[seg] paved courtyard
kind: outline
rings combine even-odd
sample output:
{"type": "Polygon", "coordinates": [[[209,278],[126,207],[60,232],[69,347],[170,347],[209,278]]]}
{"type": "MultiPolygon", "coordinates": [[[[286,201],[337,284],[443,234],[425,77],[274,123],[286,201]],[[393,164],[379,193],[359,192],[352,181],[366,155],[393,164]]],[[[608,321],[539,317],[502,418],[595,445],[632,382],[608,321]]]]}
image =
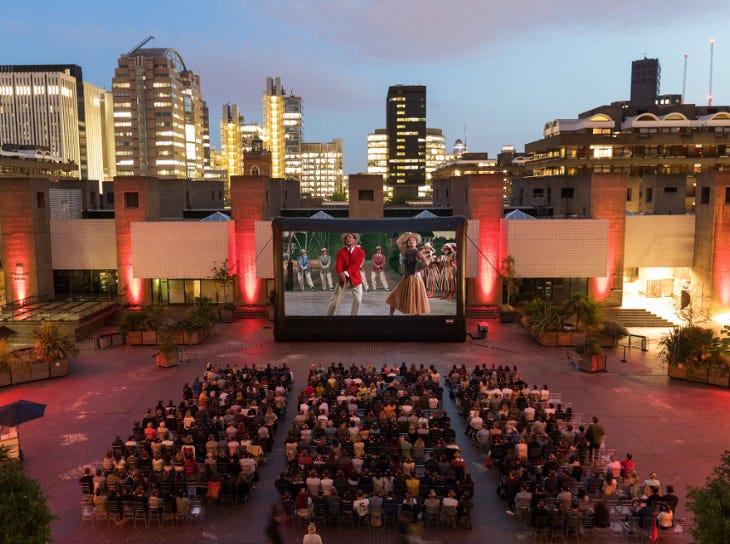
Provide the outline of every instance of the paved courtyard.
{"type": "MultiPolygon", "coordinates": [[[[60,544],[143,542],[244,544],[265,542],[264,532],[277,496],[272,481],[283,466],[283,439],[296,405],[290,401],[287,420],[280,427],[269,462],[264,466],[251,502],[241,506],[211,507],[199,524],[161,528],[108,528],[102,524],[81,524],[79,477],[85,465],[99,466],[116,433],[126,437],[135,421],[160,400],[180,401],[183,384],[202,372],[207,361],[244,365],[286,362],[296,373],[292,396],[301,391],[311,361],[380,364],[403,361],[436,366],[443,374],[454,364],[472,366],[477,363],[515,365],[529,384],[546,384],[585,419],[597,414],[607,432],[607,447],[621,455],[631,451],[642,477],[656,470],[663,485],[674,484],[680,499],[677,517],[689,516],[684,504],[687,485],[701,485],[728,445],[730,423],[724,414],[730,402],[730,391],[670,380],[656,356],[656,341],[663,331],[652,328],[633,332],[651,335],[648,352],[629,351],[624,364],[622,350],[608,353],[607,373],[590,374],[577,370],[567,350],[544,348],[534,343],[518,325],[505,325],[490,320],[486,339],[450,344],[418,343],[274,343],[269,321],[253,319],[217,325],[214,334],[201,345],[186,350],[184,363],[169,369],[155,367],[152,348],[126,346],[95,352],[89,339],[81,344],[82,350],[68,377],[0,389],[0,405],[21,398],[48,404],[44,418],[22,425],[20,436],[27,474],[39,480],[50,498],[50,505],[55,515],[54,540],[60,544]]],[[[505,514],[505,508],[495,494],[496,473],[482,468],[483,456],[472,450],[464,439],[462,421],[448,397],[445,406],[457,429],[457,436],[476,483],[475,507],[472,532],[433,531],[423,538],[437,542],[532,542],[532,533],[520,521],[505,514]]],[[[337,542],[386,544],[398,542],[394,529],[355,530],[324,528],[320,531],[326,544],[337,542]]],[[[283,526],[284,543],[301,542],[304,526],[283,526]]],[[[475,333],[476,323],[470,321],[468,330],[475,333]]]]}

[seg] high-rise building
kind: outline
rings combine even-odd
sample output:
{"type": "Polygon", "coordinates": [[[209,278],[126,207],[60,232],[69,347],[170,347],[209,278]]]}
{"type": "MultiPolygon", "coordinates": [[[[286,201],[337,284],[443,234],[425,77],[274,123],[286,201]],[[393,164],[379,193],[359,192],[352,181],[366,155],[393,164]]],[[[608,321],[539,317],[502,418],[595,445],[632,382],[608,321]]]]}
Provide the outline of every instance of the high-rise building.
{"type": "Polygon", "coordinates": [[[387,184],[398,197],[415,198],[418,193],[418,187],[426,184],[426,87],[422,85],[396,85],[389,87],[386,106],[386,132],[388,136],[388,173],[387,184]]]}
{"type": "Polygon", "coordinates": [[[167,48],[143,48],[139,46],[119,58],[113,81],[116,158],[117,175],[148,175],[163,178],[176,178],[203,179],[205,164],[206,114],[207,110],[202,99],[199,76],[190,71],[177,51],[167,48]]]}
{"type": "Polygon", "coordinates": [[[300,179],[301,173],[301,148],[303,140],[302,105],[302,98],[291,94],[286,96],[279,77],[274,78],[268,77],[266,81],[266,88],[263,94],[263,106],[264,118],[263,122],[264,136],[264,144],[271,154],[272,166],[272,177],[283,178],[300,179]]]}
{"type": "Polygon", "coordinates": [[[367,174],[377,174],[382,175],[384,180],[387,180],[388,168],[388,136],[385,129],[377,129],[367,136],[367,174]]]}
{"type": "Polygon", "coordinates": [[[113,94],[107,90],[103,90],[100,94],[100,114],[101,124],[103,179],[106,180],[111,180],[116,176],[115,135],[113,108],[113,94]]]}
{"type": "Polygon", "coordinates": [[[300,186],[300,194],[316,198],[328,199],[335,193],[343,192],[343,162],[342,139],[334,139],[330,143],[302,143],[301,162],[302,168],[300,186]]]}
{"type": "MultiPolygon", "coordinates": [[[[424,169],[425,177],[424,181],[415,186],[417,193],[410,193],[408,197],[429,197],[431,173],[448,161],[453,159],[453,155],[446,154],[445,147],[445,139],[441,129],[433,128],[426,128],[424,169]]],[[[385,191],[392,198],[393,192],[398,187],[388,183],[389,159],[388,151],[390,139],[385,129],[377,129],[367,136],[367,153],[368,159],[367,174],[381,174],[386,181],[385,191]]]]}
{"type": "Polygon", "coordinates": [[[222,116],[220,120],[220,134],[221,152],[223,156],[223,160],[229,176],[236,175],[242,175],[243,171],[243,150],[241,128],[245,118],[241,115],[237,105],[225,104],[222,108],[222,116]]]}
{"type": "Polygon", "coordinates": [[[648,106],[654,105],[658,96],[659,96],[661,71],[658,59],[651,59],[646,58],[632,61],[630,104],[635,107],[648,106]]]}
{"type": "MultiPolygon", "coordinates": [[[[79,164],[79,176],[86,180],[93,175],[97,179],[102,179],[95,166],[90,174],[86,130],[86,110],[85,89],[96,92],[98,88],[84,84],[81,66],[70,64],[52,65],[0,65],[0,144],[7,145],[35,147],[50,151],[51,155],[65,163],[79,164]]],[[[96,164],[102,157],[93,157],[92,162],[96,164]]]]}

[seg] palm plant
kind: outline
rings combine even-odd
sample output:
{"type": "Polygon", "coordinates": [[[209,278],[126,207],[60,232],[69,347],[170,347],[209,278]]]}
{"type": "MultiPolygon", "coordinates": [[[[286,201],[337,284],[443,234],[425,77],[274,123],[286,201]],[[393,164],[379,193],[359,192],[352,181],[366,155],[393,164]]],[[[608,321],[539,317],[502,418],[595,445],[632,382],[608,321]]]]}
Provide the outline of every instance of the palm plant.
{"type": "Polygon", "coordinates": [[[720,340],[713,335],[713,331],[696,326],[688,326],[681,328],[674,328],[660,340],[660,355],[665,362],[674,365],[682,363],[702,363],[707,356],[718,353],[721,345],[720,340]]]}
{"type": "Polygon", "coordinates": [[[52,322],[42,322],[40,328],[34,332],[34,341],[33,353],[36,359],[50,363],[70,358],[78,354],[79,350],[77,344],[74,332],[69,329],[52,322]]]}
{"type": "Polygon", "coordinates": [[[10,344],[6,340],[2,339],[0,342],[0,371],[5,371],[10,369],[12,364],[18,359],[14,351],[10,348],[10,344]]]}
{"type": "Polygon", "coordinates": [[[534,299],[523,306],[524,311],[526,318],[526,327],[529,333],[534,337],[538,337],[546,332],[558,332],[563,330],[566,317],[565,311],[558,307],[554,304],[540,299],[534,299]]]}
{"type": "Polygon", "coordinates": [[[598,329],[603,321],[605,305],[596,301],[591,297],[579,294],[574,296],[568,301],[566,311],[576,316],[576,329],[589,331],[598,329]]]}

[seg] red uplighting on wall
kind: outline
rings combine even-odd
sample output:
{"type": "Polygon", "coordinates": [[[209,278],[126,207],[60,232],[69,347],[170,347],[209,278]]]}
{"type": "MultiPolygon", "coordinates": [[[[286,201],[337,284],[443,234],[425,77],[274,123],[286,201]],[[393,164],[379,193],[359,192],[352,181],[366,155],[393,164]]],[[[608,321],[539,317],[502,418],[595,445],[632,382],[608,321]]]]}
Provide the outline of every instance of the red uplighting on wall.
{"type": "Polygon", "coordinates": [[[11,271],[11,275],[13,298],[12,300],[18,301],[23,300],[28,297],[29,289],[29,279],[30,281],[29,273],[26,271],[22,262],[16,262],[15,269],[11,271]]]}
{"type": "Polygon", "coordinates": [[[238,250],[237,255],[236,267],[239,291],[243,300],[243,304],[257,304],[259,300],[261,282],[256,278],[256,254],[255,235],[253,231],[253,224],[251,221],[251,229],[238,230],[236,237],[238,250]]]}
{"type": "Polygon", "coordinates": [[[715,241],[712,275],[713,285],[718,299],[721,304],[726,307],[730,305],[730,242],[720,239],[728,237],[716,236],[715,241]]]}

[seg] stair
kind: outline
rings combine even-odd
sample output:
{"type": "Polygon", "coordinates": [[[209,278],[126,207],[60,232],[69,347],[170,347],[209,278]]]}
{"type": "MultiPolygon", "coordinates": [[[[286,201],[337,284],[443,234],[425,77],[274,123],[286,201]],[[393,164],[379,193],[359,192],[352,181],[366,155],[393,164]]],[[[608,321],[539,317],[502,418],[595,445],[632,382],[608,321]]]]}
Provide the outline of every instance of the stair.
{"type": "Polygon", "coordinates": [[[497,306],[468,306],[466,313],[466,317],[469,319],[498,319],[499,316],[497,306]]]}
{"type": "Polygon", "coordinates": [[[610,308],[605,311],[605,319],[616,322],[626,327],[646,327],[669,328],[676,326],[676,324],[648,311],[644,309],[614,308],[610,308]]]}
{"type": "Polygon", "coordinates": [[[233,315],[235,319],[258,318],[268,318],[268,311],[267,307],[263,306],[236,306],[233,311],[233,315]]]}

